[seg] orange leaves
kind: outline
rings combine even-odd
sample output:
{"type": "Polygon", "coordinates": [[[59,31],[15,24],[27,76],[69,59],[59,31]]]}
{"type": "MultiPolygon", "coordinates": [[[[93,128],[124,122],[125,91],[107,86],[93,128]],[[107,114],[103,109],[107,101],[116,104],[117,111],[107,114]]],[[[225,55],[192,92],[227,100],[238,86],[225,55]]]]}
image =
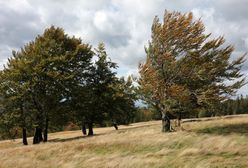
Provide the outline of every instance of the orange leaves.
{"type": "Polygon", "coordinates": [[[187,103],[190,99],[190,93],[188,89],[187,88],[187,87],[175,84],[171,86],[168,89],[168,94],[174,99],[178,101],[183,103],[187,103]]]}
{"type": "Polygon", "coordinates": [[[155,18],[152,27],[152,39],[146,49],[147,59],[145,63],[140,67],[141,83],[141,87],[151,96],[156,98],[160,102],[175,102],[169,105],[177,106],[188,105],[192,108],[203,104],[212,104],[219,101],[228,94],[234,93],[236,89],[240,88],[245,83],[244,79],[238,80],[239,81],[228,86],[223,84],[224,81],[238,79],[244,75],[239,72],[245,59],[245,55],[244,55],[230,63],[230,57],[234,49],[231,45],[223,47],[225,41],[224,37],[219,37],[215,39],[208,39],[211,34],[204,34],[204,26],[201,20],[194,20],[192,13],[184,14],[177,12],[173,12],[171,13],[166,11],[162,23],[159,21],[158,17],[155,18]]]}

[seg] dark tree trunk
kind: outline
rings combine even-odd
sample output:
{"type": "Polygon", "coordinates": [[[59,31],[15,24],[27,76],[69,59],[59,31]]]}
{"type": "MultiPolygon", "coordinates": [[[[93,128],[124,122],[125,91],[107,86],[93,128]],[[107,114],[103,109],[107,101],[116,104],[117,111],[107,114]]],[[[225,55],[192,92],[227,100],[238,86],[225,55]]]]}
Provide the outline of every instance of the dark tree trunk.
{"type": "Polygon", "coordinates": [[[33,140],[33,144],[38,144],[42,141],[43,141],[42,133],[42,129],[38,127],[36,127],[35,132],[35,134],[33,140]]]}
{"type": "Polygon", "coordinates": [[[38,133],[37,128],[36,126],[35,131],[33,139],[33,144],[38,144],[39,142],[38,133]]]}
{"type": "Polygon", "coordinates": [[[162,116],[162,132],[167,132],[171,131],[171,126],[170,119],[166,113],[163,113],[162,116]]]}
{"type": "Polygon", "coordinates": [[[117,123],[113,123],[114,128],[117,130],[118,130],[118,126],[117,123]]]}
{"type": "Polygon", "coordinates": [[[111,119],[112,122],[115,129],[116,130],[118,130],[118,126],[117,122],[113,119],[111,119]]]}
{"type": "Polygon", "coordinates": [[[42,142],[43,141],[42,130],[40,127],[38,132],[39,142],[42,142]]]}
{"type": "Polygon", "coordinates": [[[48,121],[49,123],[48,117],[46,120],[44,132],[44,138],[43,142],[47,142],[48,140],[48,121]]]}
{"type": "Polygon", "coordinates": [[[22,121],[22,135],[23,145],[28,145],[27,136],[26,121],[25,122],[26,119],[24,109],[23,102],[22,102],[20,107],[21,111],[22,121]]]}
{"type": "Polygon", "coordinates": [[[88,124],[88,130],[89,128],[88,135],[89,136],[93,136],[93,124],[94,123],[90,122],[88,124]]]}
{"type": "Polygon", "coordinates": [[[85,122],[82,121],[82,131],[83,135],[87,135],[86,125],[85,122]]]}
{"type": "Polygon", "coordinates": [[[27,137],[26,128],[23,128],[22,131],[23,146],[24,145],[28,145],[27,137]]]}
{"type": "Polygon", "coordinates": [[[181,127],[181,124],[182,114],[183,113],[179,112],[178,121],[178,125],[176,126],[181,127]]]}

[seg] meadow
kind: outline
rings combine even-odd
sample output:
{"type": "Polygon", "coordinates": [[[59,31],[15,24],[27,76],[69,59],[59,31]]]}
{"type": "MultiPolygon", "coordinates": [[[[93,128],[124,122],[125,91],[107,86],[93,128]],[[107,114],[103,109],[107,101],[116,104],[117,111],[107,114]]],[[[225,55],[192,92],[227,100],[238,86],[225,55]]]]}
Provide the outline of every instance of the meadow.
{"type": "MultiPolygon", "coordinates": [[[[148,168],[152,167],[159,168],[223,168],[248,168],[248,115],[241,115],[239,116],[217,117],[212,119],[190,120],[186,120],[182,123],[183,128],[174,132],[166,133],[161,133],[161,121],[155,121],[136,123],[126,126],[121,125],[117,131],[112,127],[95,129],[95,135],[91,137],[83,136],[80,130],[76,131],[68,131],[53,133],[49,134],[49,142],[45,144],[23,146],[20,139],[13,141],[8,140],[0,142],[0,168],[112,168],[116,167],[125,168],[148,168]]],[[[30,145],[33,139],[28,138],[30,145]]]]}

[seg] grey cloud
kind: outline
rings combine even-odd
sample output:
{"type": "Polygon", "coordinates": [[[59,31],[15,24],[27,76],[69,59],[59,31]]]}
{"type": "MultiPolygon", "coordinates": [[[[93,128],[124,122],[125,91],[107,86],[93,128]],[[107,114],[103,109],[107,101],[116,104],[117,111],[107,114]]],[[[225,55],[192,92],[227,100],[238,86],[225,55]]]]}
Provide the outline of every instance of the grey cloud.
{"type": "Polygon", "coordinates": [[[39,23],[39,16],[35,14],[29,12],[25,13],[18,13],[17,11],[10,9],[5,8],[5,6],[0,6],[1,15],[0,16],[0,39],[1,43],[12,47],[20,47],[22,46],[24,42],[29,41],[29,40],[34,38],[35,36],[39,31],[36,26],[37,23],[39,23]]]}
{"type": "Polygon", "coordinates": [[[219,15],[227,20],[238,21],[244,20],[247,21],[247,11],[248,1],[246,0],[220,0],[216,1],[212,0],[211,2],[214,7],[215,5],[216,10],[218,10],[219,15]]]}
{"type": "MultiPolygon", "coordinates": [[[[212,35],[215,37],[219,36],[224,35],[224,36],[226,40],[226,44],[235,46],[235,51],[232,56],[232,60],[237,58],[243,54],[248,51],[248,47],[245,42],[248,37],[248,31],[244,28],[248,26],[248,22],[244,22],[243,20],[239,20],[238,17],[236,20],[228,19],[220,16],[225,15],[225,13],[220,13],[220,11],[216,8],[195,8],[194,7],[193,12],[198,17],[202,17],[202,19],[206,27],[207,32],[213,33],[212,35]]],[[[248,61],[246,61],[243,66],[242,71],[247,70],[248,66],[248,61]]]]}
{"type": "MultiPolygon", "coordinates": [[[[233,55],[234,58],[248,50],[248,31],[246,28],[248,24],[247,18],[248,12],[247,8],[248,4],[248,0],[206,0],[202,1],[196,0],[189,0],[185,1],[177,0],[111,0],[93,0],[89,1],[85,0],[55,0],[51,1],[47,0],[11,0],[7,1],[0,1],[0,63],[5,61],[7,56],[11,55],[11,49],[19,48],[29,41],[34,39],[36,35],[42,33],[45,28],[51,25],[59,26],[64,28],[66,33],[80,37],[85,41],[96,46],[98,42],[105,42],[107,50],[112,60],[118,63],[121,69],[126,70],[127,74],[131,72],[137,73],[137,67],[139,62],[145,59],[144,47],[150,38],[152,20],[156,14],[162,19],[164,10],[186,12],[193,11],[196,17],[201,17],[206,27],[206,31],[213,33],[213,36],[224,35],[228,44],[233,44],[236,49],[233,55]]],[[[248,66],[248,62],[246,62],[242,72],[247,73],[248,66]]]]}
{"type": "Polygon", "coordinates": [[[95,32],[95,39],[106,41],[106,43],[115,48],[121,46],[125,46],[128,44],[128,40],[131,38],[130,35],[129,24],[121,13],[116,11],[111,11],[107,10],[109,11],[97,11],[94,16],[93,20],[93,24],[96,31],[95,32]],[[128,25],[126,26],[123,25],[128,25]]]}

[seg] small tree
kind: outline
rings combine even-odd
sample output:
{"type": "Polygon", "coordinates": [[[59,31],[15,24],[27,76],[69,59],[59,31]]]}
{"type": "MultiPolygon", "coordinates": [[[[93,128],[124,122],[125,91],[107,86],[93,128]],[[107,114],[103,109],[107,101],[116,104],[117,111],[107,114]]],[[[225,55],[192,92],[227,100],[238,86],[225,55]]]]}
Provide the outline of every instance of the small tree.
{"type": "Polygon", "coordinates": [[[135,106],[135,102],[137,99],[136,93],[136,89],[133,85],[133,80],[131,76],[128,76],[128,77],[126,81],[123,77],[119,79],[116,79],[116,81],[112,86],[112,96],[110,100],[108,101],[109,103],[107,107],[108,109],[108,116],[113,123],[116,129],[118,129],[117,124],[128,124],[133,121],[136,110],[137,110],[135,106]]]}
{"type": "Polygon", "coordinates": [[[212,108],[231,95],[245,83],[245,79],[240,77],[244,76],[240,72],[241,67],[245,57],[244,55],[231,62],[230,57],[234,49],[233,46],[228,46],[224,45],[225,40],[222,36],[215,39],[210,39],[210,34],[204,34],[204,26],[201,20],[193,20],[193,13],[183,14],[176,12],[171,13],[166,11],[164,15],[163,23],[162,24],[156,16],[152,26],[152,33],[151,40],[146,48],[147,57],[145,63],[140,65],[139,69],[141,77],[139,82],[141,91],[143,92],[144,98],[148,103],[153,105],[161,113],[163,126],[162,132],[171,131],[170,120],[172,115],[195,108],[212,108]],[[231,84],[227,84],[226,81],[233,81],[231,84]]]}

